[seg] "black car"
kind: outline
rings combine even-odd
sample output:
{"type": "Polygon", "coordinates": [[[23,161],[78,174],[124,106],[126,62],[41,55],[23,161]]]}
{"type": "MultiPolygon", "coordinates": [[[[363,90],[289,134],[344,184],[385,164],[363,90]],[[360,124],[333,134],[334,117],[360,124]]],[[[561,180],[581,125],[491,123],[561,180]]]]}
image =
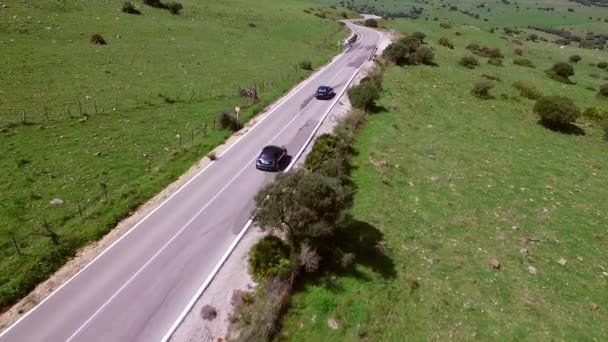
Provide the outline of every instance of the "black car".
{"type": "Polygon", "coordinates": [[[315,96],[318,99],[332,99],[335,95],[334,89],[328,86],[320,86],[317,90],[315,96]]]}
{"type": "Polygon", "coordinates": [[[286,148],[270,145],[263,148],[256,162],[256,168],[260,170],[269,171],[279,171],[281,167],[281,162],[284,161],[287,156],[287,152],[286,148]]]}

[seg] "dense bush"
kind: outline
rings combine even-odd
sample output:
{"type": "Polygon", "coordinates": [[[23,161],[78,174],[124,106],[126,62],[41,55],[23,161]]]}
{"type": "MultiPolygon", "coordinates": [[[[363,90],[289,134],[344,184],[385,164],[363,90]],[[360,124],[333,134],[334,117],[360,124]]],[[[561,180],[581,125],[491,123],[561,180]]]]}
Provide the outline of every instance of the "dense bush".
{"type": "Polygon", "coordinates": [[[414,32],[411,36],[412,37],[415,39],[419,40],[422,44],[423,43],[425,38],[426,38],[426,34],[416,31],[418,32],[414,32]]]}
{"type": "Polygon", "coordinates": [[[226,111],[223,111],[218,114],[218,118],[217,119],[221,128],[226,129],[230,129],[233,131],[238,131],[241,127],[242,129],[242,123],[238,121],[236,115],[226,111]]]}
{"type": "Polygon", "coordinates": [[[517,58],[513,60],[513,64],[515,65],[527,67],[531,68],[535,68],[535,66],[530,60],[523,58],[517,58]]]}
{"type": "Polygon", "coordinates": [[[434,55],[433,51],[426,47],[422,46],[422,41],[424,38],[424,34],[417,32],[409,36],[405,37],[389,45],[383,52],[383,57],[390,62],[394,63],[397,65],[418,65],[423,64],[430,65],[434,65],[434,55]]]}
{"type": "Polygon", "coordinates": [[[448,23],[443,22],[439,24],[441,28],[446,29],[450,29],[453,27],[448,23]]]}
{"type": "Polygon", "coordinates": [[[378,27],[378,23],[377,20],[373,19],[366,19],[364,23],[365,26],[367,27],[376,28],[378,27]]]}
{"type": "Polygon", "coordinates": [[[530,34],[527,39],[534,42],[538,39],[538,35],[536,34],[530,34]]]}
{"type": "Polygon", "coordinates": [[[471,56],[465,56],[461,58],[459,62],[460,65],[468,68],[473,69],[478,66],[479,66],[479,62],[478,61],[475,57],[471,56]]]}
{"type": "Polygon", "coordinates": [[[471,91],[472,94],[476,97],[482,99],[490,99],[495,98],[490,94],[490,90],[494,88],[494,86],[491,82],[483,80],[476,83],[471,91]]]}
{"type": "Polygon", "coordinates": [[[440,38],[438,42],[440,46],[448,47],[450,49],[454,49],[454,45],[453,44],[448,38],[443,37],[441,38],[440,38]]]}
{"type": "Polygon", "coordinates": [[[515,48],[514,51],[515,54],[519,56],[522,56],[523,54],[523,49],[521,48],[515,48]]]}
{"type": "Polygon", "coordinates": [[[122,7],[122,12],[130,14],[139,15],[141,14],[141,10],[140,12],[132,3],[127,1],[127,2],[124,3],[122,7]]]}
{"type": "Polygon", "coordinates": [[[107,43],[103,37],[99,34],[93,34],[90,39],[90,42],[94,44],[102,45],[106,45],[107,43]]]}
{"type": "Polygon", "coordinates": [[[599,62],[597,65],[598,68],[603,69],[607,69],[608,67],[608,62],[606,62],[602,61],[604,62],[599,62]]]}
{"type": "Polygon", "coordinates": [[[551,69],[547,70],[547,74],[553,79],[562,82],[567,83],[571,83],[569,77],[575,75],[574,68],[570,64],[563,62],[558,62],[551,67],[551,69]]]}
{"type": "Polygon", "coordinates": [[[540,118],[541,122],[546,125],[557,127],[567,125],[575,122],[580,115],[580,110],[571,99],[560,96],[543,96],[537,100],[533,110],[540,118]]]}
{"type": "Polygon", "coordinates": [[[380,86],[378,82],[370,81],[365,82],[361,82],[360,84],[349,89],[347,93],[353,107],[364,110],[369,110],[373,108],[375,104],[375,101],[379,99],[381,90],[380,86]]]}
{"type": "Polygon", "coordinates": [[[311,151],[306,158],[304,164],[305,168],[311,171],[315,171],[319,169],[322,164],[329,159],[336,158],[338,154],[339,145],[340,141],[339,141],[338,137],[332,134],[322,134],[316,139],[311,151]]]}
{"type": "Polygon", "coordinates": [[[488,60],[488,64],[495,66],[503,66],[503,60],[499,58],[491,58],[489,59],[488,60]]]}
{"type": "Polygon", "coordinates": [[[513,87],[519,91],[521,96],[528,99],[535,100],[536,100],[542,97],[543,95],[539,90],[532,85],[521,81],[517,81],[513,83],[513,87]]]}
{"type": "Polygon", "coordinates": [[[308,70],[312,70],[312,64],[310,60],[302,60],[304,61],[300,61],[299,64],[298,64],[301,69],[308,70]]]}
{"type": "Polygon", "coordinates": [[[279,238],[275,236],[266,236],[257,242],[250,250],[248,261],[249,270],[253,278],[258,282],[262,282],[273,276],[282,275],[289,271],[290,267],[289,254],[289,247],[279,238]]]}
{"type": "Polygon", "coordinates": [[[148,6],[158,8],[167,9],[167,6],[164,4],[159,0],[143,0],[143,3],[148,6]]]}
{"type": "Polygon", "coordinates": [[[582,59],[581,56],[577,55],[573,55],[569,57],[569,61],[575,63],[577,63],[582,59]]]}
{"type": "Polygon", "coordinates": [[[605,83],[600,86],[598,93],[599,96],[606,98],[608,98],[608,83],[605,83]]]}

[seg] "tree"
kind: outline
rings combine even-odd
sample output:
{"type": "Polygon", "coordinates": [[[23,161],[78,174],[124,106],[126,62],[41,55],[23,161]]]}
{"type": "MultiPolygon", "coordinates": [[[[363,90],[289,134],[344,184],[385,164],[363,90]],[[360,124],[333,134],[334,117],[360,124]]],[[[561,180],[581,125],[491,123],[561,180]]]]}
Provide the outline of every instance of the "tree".
{"type": "Polygon", "coordinates": [[[574,62],[572,63],[577,63],[582,59],[581,56],[577,55],[573,55],[569,57],[569,61],[574,62]]]}
{"type": "Polygon", "coordinates": [[[259,228],[265,231],[277,232],[285,236],[286,240],[290,247],[292,257],[297,257],[302,244],[306,243],[312,247],[317,248],[325,246],[322,242],[332,238],[337,228],[347,222],[348,216],[348,211],[352,204],[352,189],[342,184],[340,180],[309,172],[303,169],[298,169],[279,175],[273,183],[265,187],[256,195],[255,200],[257,209],[254,216],[254,221],[259,228]]]}
{"type": "Polygon", "coordinates": [[[580,110],[571,99],[560,96],[542,96],[536,103],[533,110],[540,118],[542,123],[552,126],[561,126],[574,123],[580,115],[580,110]]]}

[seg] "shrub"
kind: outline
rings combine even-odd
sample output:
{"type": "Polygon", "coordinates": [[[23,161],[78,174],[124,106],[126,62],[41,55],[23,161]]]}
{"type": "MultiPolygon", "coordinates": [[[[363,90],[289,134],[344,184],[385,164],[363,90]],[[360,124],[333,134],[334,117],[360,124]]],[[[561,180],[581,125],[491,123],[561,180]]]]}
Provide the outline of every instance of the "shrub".
{"type": "Polygon", "coordinates": [[[482,77],[489,80],[501,82],[502,81],[500,77],[494,75],[486,74],[482,74],[482,77]]]}
{"type": "Polygon", "coordinates": [[[450,49],[454,49],[454,46],[452,42],[448,39],[444,37],[441,37],[438,42],[440,46],[448,47],[450,49]]]}
{"type": "Polygon", "coordinates": [[[369,82],[362,82],[358,85],[349,89],[347,93],[353,107],[358,109],[367,110],[371,109],[375,105],[375,101],[379,99],[381,90],[377,82],[367,81],[369,82]]]}
{"type": "Polygon", "coordinates": [[[311,151],[308,155],[305,160],[304,167],[311,171],[317,171],[321,165],[328,159],[336,158],[338,154],[339,143],[340,143],[339,139],[337,136],[330,134],[321,134],[316,140],[313,146],[311,151]]]}
{"type": "Polygon", "coordinates": [[[494,86],[491,82],[487,81],[478,81],[474,86],[471,92],[475,97],[482,99],[490,99],[495,98],[490,94],[490,90],[494,88],[494,86]]]}
{"type": "Polygon", "coordinates": [[[453,27],[448,23],[443,22],[439,24],[441,28],[446,29],[450,29],[453,27]]]}
{"type": "Polygon", "coordinates": [[[478,61],[475,57],[471,56],[465,56],[460,59],[459,64],[470,69],[474,69],[475,67],[479,66],[479,62],[478,61]]]}
{"type": "Polygon", "coordinates": [[[569,57],[569,61],[575,63],[577,63],[582,59],[581,56],[577,55],[573,55],[569,57]]]}
{"type": "Polygon", "coordinates": [[[258,26],[254,23],[249,23],[248,26],[252,28],[254,28],[258,26]]]}
{"type": "Polygon", "coordinates": [[[528,36],[528,40],[535,42],[538,38],[538,35],[536,34],[531,34],[529,35],[528,36]]]}
{"type": "Polygon", "coordinates": [[[517,81],[513,83],[513,87],[519,91],[521,96],[528,99],[532,100],[536,100],[542,97],[543,95],[539,90],[532,85],[521,81],[517,81]]]}
{"type": "Polygon", "coordinates": [[[348,15],[347,12],[344,11],[340,13],[341,17],[346,19],[347,17],[348,19],[348,15]]]}
{"type": "Polygon", "coordinates": [[[530,60],[523,58],[517,58],[513,60],[513,64],[515,65],[527,67],[531,68],[535,68],[535,66],[530,60]]]}
{"type": "Polygon", "coordinates": [[[554,64],[552,68],[551,69],[555,74],[561,77],[567,78],[574,75],[575,74],[574,69],[570,64],[564,62],[561,62],[554,64]]]}
{"type": "Polygon", "coordinates": [[[93,34],[90,39],[90,42],[94,44],[102,45],[106,45],[107,43],[103,37],[99,34],[93,34]]]}
{"type": "Polygon", "coordinates": [[[597,67],[601,69],[607,69],[608,67],[608,62],[606,62],[602,61],[597,64],[597,67]]]}
{"type": "Polygon", "coordinates": [[[580,115],[580,110],[571,99],[560,96],[543,96],[537,100],[533,110],[540,118],[541,122],[546,125],[558,127],[573,123],[575,122],[580,115]]]}
{"type": "Polygon", "coordinates": [[[604,140],[608,142],[608,119],[606,119],[602,122],[602,126],[604,134],[604,140]]]}
{"type": "Polygon", "coordinates": [[[248,264],[251,275],[258,282],[262,282],[273,276],[276,276],[284,274],[289,271],[290,266],[289,257],[289,247],[279,238],[275,236],[266,236],[260,240],[253,246],[249,252],[248,264]]]}
{"type": "Polygon", "coordinates": [[[560,62],[553,65],[551,69],[547,70],[547,74],[554,80],[566,83],[573,83],[568,79],[575,74],[574,69],[570,64],[564,62],[560,62]]]}
{"type": "Polygon", "coordinates": [[[591,73],[590,72],[589,77],[596,79],[599,79],[600,77],[600,75],[596,73],[591,73]]]}
{"type": "Polygon", "coordinates": [[[141,11],[138,10],[132,3],[127,1],[127,2],[124,3],[122,7],[122,12],[130,14],[139,15],[141,15],[141,11]]]}
{"type": "Polygon", "coordinates": [[[582,116],[592,121],[599,122],[604,122],[602,121],[608,120],[608,112],[602,110],[595,107],[588,107],[582,114],[582,116]]]}
{"type": "Polygon", "coordinates": [[[301,69],[308,70],[312,70],[312,64],[310,60],[302,60],[304,61],[300,61],[299,64],[298,64],[301,69]]]}
{"type": "Polygon", "coordinates": [[[514,51],[515,54],[519,56],[522,56],[523,54],[523,49],[519,48],[515,48],[514,51]]]}
{"type": "Polygon", "coordinates": [[[242,125],[237,119],[236,115],[226,111],[223,111],[218,114],[218,121],[221,128],[226,129],[230,129],[233,131],[238,131],[242,126],[242,125]]]}
{"type": "Polygon", "coordinates": [[[383,57],[390,62],[400,65],[415,65],[424,64],[431,65],[433,64],[434,54],[432,50],[422,45],[423,33],[418,33],[401,39],[389,45],[383,52],[383,57]]]}
{"type": "Polygon", "coordinates": [[[148,6],[157,8],[166,9],[168,7],[159,0],[143,0],[143,3],[148,6]]]}
{"type": "Polygon", "coordinates": [[[495,66],[503,66],[503,60],[499,58],[491,58],[488,60],[488,64],[495,66]]]}
{"type": "Polygon", "coordinates": [[[426,38],[426,34],[416,31],[418,32],[414,32],[411,36],[416,39],[423,43],[425,38],[426,38]]]}
{"type": "Polygon", "coordinates": [[[420,64],[429,65],[433,65],[434,63],[434,52],[429,48],[424,46],[419,48],[414,52],[414,53],[412,57],[412,64],[416,65],[420,64]]]}
{"type": "Polygon", "coordinates": [[[455,34],[455,36],[462,36],[462,33],[458,31],[456,31],[455,34]]]}
{"type": "Polygon", "coordinates": [[[166,5],[170,13],[174,15],[180,15],[183,8],[182,3],[172,2],[166,5]]]}
{"type": "Polygon", "coordinates": [[[598,93],[599,96],[606,98],[608,98],[608,83],[605,83],[600,86],[598,93]]]}
{"type": "Polygon", "coordinates": [[[473,43],[466,46],[466,49],[470,50],[471,52],[475,54],[483,57],[494,58],[504,58],[504,56],[498,48],[490,48],[486,46],[481,46],[478,44],[473,43]]]}
{"type": "Polygon", "coordinates": [[[367,27],[376,28],[378,27],[378,23],[377,20],[373,19],[366,19],[364,23],[365,26],[367,27]]]}

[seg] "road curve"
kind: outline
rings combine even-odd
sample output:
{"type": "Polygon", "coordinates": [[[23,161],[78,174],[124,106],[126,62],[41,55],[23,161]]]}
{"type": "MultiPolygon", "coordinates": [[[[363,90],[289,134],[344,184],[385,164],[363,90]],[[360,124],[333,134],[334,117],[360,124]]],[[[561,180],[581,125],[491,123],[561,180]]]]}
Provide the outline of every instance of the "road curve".
{"type": "Polygon", "coordinates": [[[254,206],[253,197],[260,188],[272,181],[274,174],[255,170],[254,159],[263,146],[270,144],[285,146],[290,154],[297,154],[308,141],[314,130],[337,99],[330,101],[316,101],[312,95],[319,85],[331,85],[340,94],[365,62],[382,37],[376,31],[346,23],[359,33],[359,40],[345,53],[341,55],[312,79],[306,81],[220,156],[220,158],[201,171],[167,200],[159,205],[133,228],[73,277],[15,323],[0,334],[0,342],[127,341],[159,341],[163,339],[245,225],[254,206]]]}

